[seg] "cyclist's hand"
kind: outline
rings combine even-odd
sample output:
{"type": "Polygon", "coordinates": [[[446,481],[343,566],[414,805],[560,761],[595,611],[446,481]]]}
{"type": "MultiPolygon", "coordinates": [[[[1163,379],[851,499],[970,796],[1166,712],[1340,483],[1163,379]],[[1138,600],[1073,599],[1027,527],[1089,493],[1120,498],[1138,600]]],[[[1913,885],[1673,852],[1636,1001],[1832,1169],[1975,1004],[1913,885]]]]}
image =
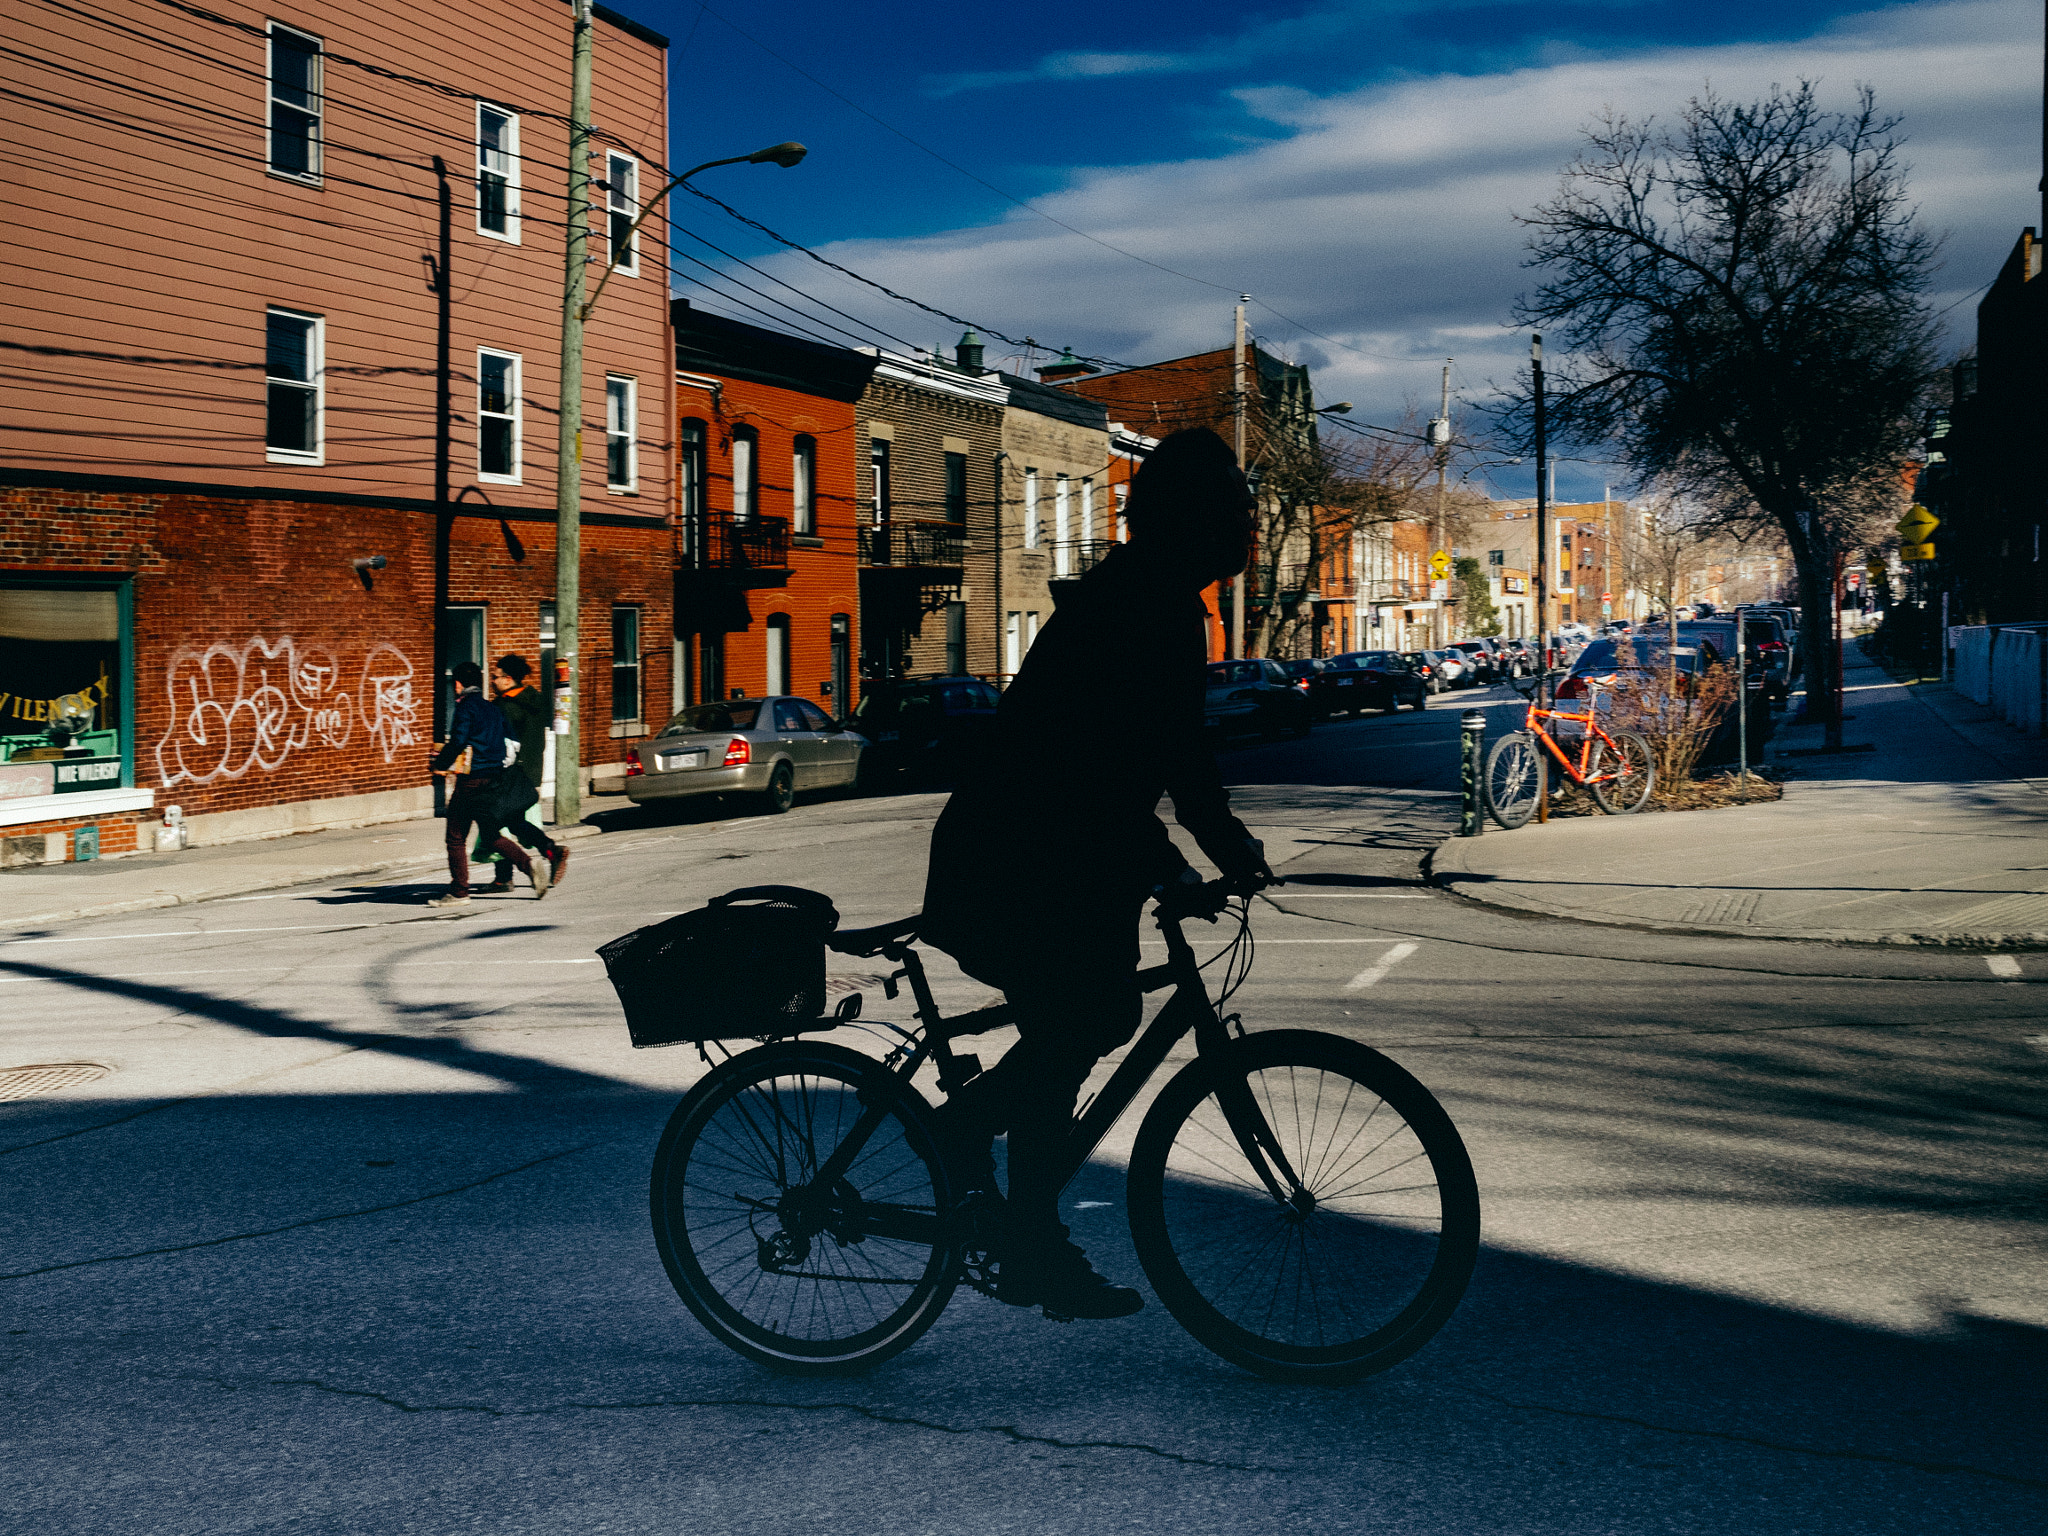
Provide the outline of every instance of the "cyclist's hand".
{"type": "Polygon", "coordinates": [[[1254,838],[1244,838],[1239,850],[1220,862],[1223,870],[1222,884],[1230,895],[1248,896],[1268,885],[1282,883],[1266,863],[1262,841],[1254,838]]]}
{"type": "Polygon", "coordinates": [[[1173,882],[1153,888],[1161,916],[1177,920],[1193,918],[1214,922],[1226,906],[1231,894],[1226,880],[1204,882],[1192,868],[1184,867],[1173,882]]]}

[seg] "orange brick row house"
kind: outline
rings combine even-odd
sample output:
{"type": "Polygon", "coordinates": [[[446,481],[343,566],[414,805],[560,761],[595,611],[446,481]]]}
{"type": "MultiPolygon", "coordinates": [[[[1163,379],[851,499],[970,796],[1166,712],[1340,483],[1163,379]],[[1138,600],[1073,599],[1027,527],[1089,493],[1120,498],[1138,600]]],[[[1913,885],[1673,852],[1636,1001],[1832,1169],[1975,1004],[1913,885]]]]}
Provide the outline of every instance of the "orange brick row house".
{"type": "Polygon", "coordinates": [[[565,211],[572,9],[558,0],[456,0],[422,10],[311,0],[265,9],[231,1],[114,0],[88,9],[40,6],[6,59],[14,153],[0,173],[8,256],[0,319],[0,823],[10,861],[146,848],[167,804],[181,807],[196,843],[428,814],[426,760],[455,660],[551,651],[560,301],[567,218],[589,219],[593,255],[614,273],[589,326],[583,396],[582,738],[596,766],[662,719],[672,693],[674,372],[668,329],[666,241],[657,220],[626,240],[631,202],[659,188],[667,152],[666,40],[600,7],[594,27],[597,200],[565,211]]]}

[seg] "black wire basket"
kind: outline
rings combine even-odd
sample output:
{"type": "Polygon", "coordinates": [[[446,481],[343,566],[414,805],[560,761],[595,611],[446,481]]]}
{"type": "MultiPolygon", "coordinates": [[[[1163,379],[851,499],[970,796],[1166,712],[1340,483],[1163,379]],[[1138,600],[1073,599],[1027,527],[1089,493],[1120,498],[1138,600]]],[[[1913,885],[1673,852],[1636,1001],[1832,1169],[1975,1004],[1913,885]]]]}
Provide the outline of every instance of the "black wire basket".
{"type": "Polygon", "coordinates": [[[792,886],[760,886],[730,891],[698,909],[617,938],[598,950],[623,1007],[634,1047],[648,1047],[775,1034],[821,1017],[825,1002],[825,937],[837,927],[838,913],[827,896],[792,886]]]}

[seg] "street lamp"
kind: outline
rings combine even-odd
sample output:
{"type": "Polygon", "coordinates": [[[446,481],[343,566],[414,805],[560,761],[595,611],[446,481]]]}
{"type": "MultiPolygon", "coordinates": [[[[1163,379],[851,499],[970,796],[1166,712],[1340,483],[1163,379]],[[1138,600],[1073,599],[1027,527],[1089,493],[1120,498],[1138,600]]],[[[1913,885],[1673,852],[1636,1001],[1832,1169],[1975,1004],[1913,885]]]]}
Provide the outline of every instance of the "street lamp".
{"type": "MultiPolygon", "coordinates": [[[[592,0],[573,0],[572,100],[570,109],[567,220],[560,362],[557,468],[556,627],[557,678],[553,732],[556,738],[555,821],[567,825],[581,820],[580,735],[576,697],[579,632],[584,327],[616,266],[610,267],[586,301],[584,289],[587,260],[592,52],[592,0]]],[[[807,153],[803,145],[787,141],[749,154],[705,162],[675,178],[640,209],[614,250],[625,249],[649,215],[692,176],[712,167],[738,163],[797,165],[807,153]]]]}
{"type": "Polygon", "coordinates": [[[1353,408],[1352,402],[1347,401],[1316,409],[1314,414],[1321,415],[1327,414],[1336,415],[1348,414],[1353,408]]]}

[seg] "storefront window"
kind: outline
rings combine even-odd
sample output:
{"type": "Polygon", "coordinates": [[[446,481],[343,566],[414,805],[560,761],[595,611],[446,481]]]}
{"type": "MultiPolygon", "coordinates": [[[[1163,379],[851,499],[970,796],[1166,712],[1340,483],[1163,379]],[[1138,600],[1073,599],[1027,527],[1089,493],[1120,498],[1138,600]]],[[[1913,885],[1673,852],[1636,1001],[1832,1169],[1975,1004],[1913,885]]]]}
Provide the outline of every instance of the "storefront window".
{"type": "Polygon", "coordinates": [[[128,781],[130,701],[123,644],[122,591],[109,587],[0,583],[0,798],[120,788],[128,781]]]}

